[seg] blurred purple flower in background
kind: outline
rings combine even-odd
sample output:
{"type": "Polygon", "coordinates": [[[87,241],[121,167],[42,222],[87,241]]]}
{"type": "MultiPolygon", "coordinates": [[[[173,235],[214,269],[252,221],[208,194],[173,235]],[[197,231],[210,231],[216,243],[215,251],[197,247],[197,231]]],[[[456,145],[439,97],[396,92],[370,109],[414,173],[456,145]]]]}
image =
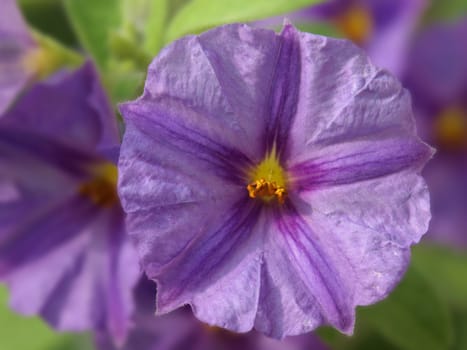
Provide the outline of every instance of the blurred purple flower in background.
{"type": "Polygon", "coordinates": [[[123,347],[116,347],[106,336],[100,335],[96,336],[97,349],[103,350],[221,350],[318,350],[323,350],[327,349],[315,335],[309,334],[287,338],[281,341],[268,338],[254,331],[244,334],[232,333],[219,328],[206,326],[195,319],[187,307],[162,316],[154,317],[154,297],[156,290],[154,283],[142,278],[135,292],[135,299],[137,303],[137,308],[134,319],[135,326],[128,336],[127,341],[123,347]]]}
{"type": "Polygon", "coordinates": [[[0,120],[0,279],[9,286],[11,293],[11,307],[23,314],[39,314],[57,329],[76,331],[90,329],[108,332],[118,342],[124,340],[129,324],[129,316],[133,309],[132,290],[140,275],[136,253],[127,236],[124,227],[124,215],[116,192],[117,170],[115,165],[120,140],[113,112],[109,106],[93,66],[89,63],[73,73],[63,72],[31,88],[0,120]]]}
{"type": "Polygon", "coordinates": [[[40,63],[40,51],[25,22],[16,4],[16,0],[3,0],[0,4],[0,113],[3,113],[17,95],[37,73],[38,67],[40,63]]]}
{"type": "Polygon", "coordinates": [[[268,30],[254,29],[244,25],[226,25],[197,36],[186,37],[168,46],[150,65],[144,94],[140,99],[120,106],[127,123],[119,164],[120,171],[119,188],[123,206],[128,215],[128,228],[136,243],[147,275],[158,282],[157,311],[160,315],[189,303],[195,315],[202,321],[238,332],[246,332],[253,328],[277,338],[305,333],[327,323],[347,334],[353,331],[356,305],[368,305],[386,297],[402,276],[409,262],[410,246],[418,241],[427,229],[430,216],[428,192],[424,181],[418,173],[433,153],[416,135],[408,92],[386,71],[374,67],[362,51],[346,40],[330,39],[297,31],[287,24],[280,35],[268,30]]]}
{"type": "Polygon", "coordinates": [[[458,22],[434,25],[421,32],[413,43],[406,79],[406,83],[412,94],[418,118],[419,128],[427,140],[436,145],[438,152],[434,160],[425,170],[432,197],[433,209],[433,220],[431,224],[429,237],[439,241],[467,247],[467,43],[467,21],[463,20],[458,22]]]}
{"type": "Polygon", "coordinates": [[[287,16],[296,24],[326,21],[332,23],[342,35],[364,48],[375,65],[388,69],[394,74],[400,76],[404,70],[406,58],[411,36],[426,5],[426,0],[329,0],[325,2],[291,14],[287,16]]]}

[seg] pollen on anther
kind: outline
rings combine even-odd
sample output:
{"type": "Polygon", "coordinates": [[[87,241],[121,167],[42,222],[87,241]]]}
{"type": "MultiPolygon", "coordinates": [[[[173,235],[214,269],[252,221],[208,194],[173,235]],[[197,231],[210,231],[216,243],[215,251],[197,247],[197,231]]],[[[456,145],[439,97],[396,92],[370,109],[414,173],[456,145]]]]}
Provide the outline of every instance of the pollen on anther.
{"type": "Polygon", "coordinates": [[[277,186],[276,182],[268,181],[263,178],[255,181],[247,185],[247,188],[250,198],[262,198],[268,201],[276,197],[280,204],[284,203],[287,193],[284,187],[277,186]]]}

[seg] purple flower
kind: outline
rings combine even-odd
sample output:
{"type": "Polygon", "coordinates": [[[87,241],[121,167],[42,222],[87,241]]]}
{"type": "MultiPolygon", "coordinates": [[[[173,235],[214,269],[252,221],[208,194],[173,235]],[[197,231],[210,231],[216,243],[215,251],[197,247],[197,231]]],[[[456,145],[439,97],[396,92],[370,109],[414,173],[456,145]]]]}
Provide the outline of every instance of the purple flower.
{"type": "Polygon", "coordinates": [[[10,111],[0,118],[0,279],[9,286],[11,294],[11,307],[24,315],[38,314],[57,329],[77,331],[89,329],[108,332],[117,341],[123,341],[129,325],[129,316],[133,310],[132,290],[140,275],[136,253],[126,234],[123,213],[116,193],[117,171],[115,161],[118,155],[119,135],[114,116],[108,104],[94,68],[89,63],[73,73],[63,73],[33,87],[10,111]]]}
{"type": "Polygon", "coordinates": [[[430,214],[427,187],[418,173],[433,153],[416,135],[408,93],[388,72],[375,68],[361,50],[346,40],[331,39],[299,32],[287,24],[279,36],[272,31],[240,25],[229,25],[177,41],[161,52],[150,66],[143,97],[120,107],[127,124],[119,162],[119,190],[129,230],[135,241],[146,273],[158,283],[157,312],[163,314],[188,303],[201,321],[239,332],[246,332],[253,328],[276,338],[308,332],[323,324],[329,324],[346,333],[353,331],[356,305],[368,305],[384,298],[401,278],[409,261],[410,245],[418,241],[427,229],[430,214]]]}
{"type": "Polygon", "coordinates": [[[16,0],[2,0],[0,7],[0,113],[4,112],[17,95],[37,73],[37,65],[40,64],[40,51],[27,26],[16,4],[16,0]]]}
{"type": "Polygon", "coordinates": [[[315,5],[289,15],[294,22],[303,24],[323,21],[330,22],[346,37],[364,48],[375,64],[389,70],[394,74],[401,75],[404,70],[407,53],[412,33],[426,5],[426,0],[329,0],[321,4],[315,5]]]}
{"type": "Polygon", "coordinates": [[[465,214],[467,210],[467,139],[467,48],[465,44],[467,33],[467,19],[456,23],[436,25],[428,28],[419,35],[414,42],[409,63],[406,81],[413,94],[420,129],[426,138],[436,145],[439,151],[433,162],[427,167],[425,172],[429,186],[432,190],[432,198],[434,218],[430,228],[430,233],[427,238],[435,239],[441,242],[467,247],[467,222],[465,214]]]}
{"type": "Polygon", "coordinates": [[[197,321],[186,308],[181,309],[167,315],[155,317],[153,310],[153,306],[155,291],[155,286],[146,280],[142,280],[136,289],[135,298],[138,306],[134,318],[135,325],[128,337],[123,347],[115,347],[107,337],[99,335],[95,338],[98,350],[172,350],[176,349],[193,350],[236,350],[240,349],[245,350],[323,350],[327,349],[316,336],[309,334],[287,338],[282,341],[275,340],[264,336],[259,333],[252,331],[244,335],[233,333],[214,327],[209,327],[197,321]]]}

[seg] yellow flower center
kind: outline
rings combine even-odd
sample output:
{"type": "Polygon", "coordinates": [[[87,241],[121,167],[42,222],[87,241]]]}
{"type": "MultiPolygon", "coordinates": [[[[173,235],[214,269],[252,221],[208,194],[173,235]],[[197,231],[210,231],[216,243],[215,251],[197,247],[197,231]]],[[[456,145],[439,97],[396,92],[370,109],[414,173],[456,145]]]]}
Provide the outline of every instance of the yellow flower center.
{"type": "Polygon", "coordinates": [[[274,147],[271,152],[267,154],[263,161],[260,163],[249,172],[249,177],[251,181],[247,186],[247,188],[250,198],[260,198],[265,201],[270,203],[275,197],[280,204],[284,203],[287,195],[286,186],[286,174],[279,162],[275,147],[274,147]]]}
{"type": "Polygon", "coordinates": [[[441,112],[436,119],[434,126],[434,131],[436,139],[439,145],[452,149],[457,149],[461,148],[467,144],[467,113],[460,107],[455,106],[446,109],[441,112]]]}
{"type": "Polygon", "coordinates": [[[95,204],[102,207],[110,207],[119,201],[116,188],[117,186],[117,170],[116,166],[110,163],[106,163],[92,169],[93,177],[88,181],[83,183],[78,190],[79,194],[90,199],[95,204]]]}
{"type": "Polygon", "coordinates": [[[337,26],[343,33],[347,38],[360,45],[364,44],[370,37],[372,33],[374,24],[373,19],[368,9],[363,6],[364,5],[354,4],[344,13],[336,18],[336,22],[337,26]]]}

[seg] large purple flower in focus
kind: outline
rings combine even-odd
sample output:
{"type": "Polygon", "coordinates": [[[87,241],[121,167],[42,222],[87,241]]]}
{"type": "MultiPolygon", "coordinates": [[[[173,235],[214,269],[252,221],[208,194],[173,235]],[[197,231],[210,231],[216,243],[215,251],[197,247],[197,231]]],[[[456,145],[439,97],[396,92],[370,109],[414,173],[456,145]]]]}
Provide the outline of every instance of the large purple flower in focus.
{"type": "Polygon", "coordinates": [[[420,130],[428,140],[435,145],[439,151],[425,171],[428,183],[431,188],[434,218],[430,228],[430,233],[427,237],[445,243],[467,247],[467,133],[467,47],[466,43],[467,31],[467,19],[454,23],[434,25],[421,32],[414,42],[410,57],[406,81],[413,94],[420,130]]]}
{"type": "Polygon", "coordinates": [[[16,4],[16,0],[3,0],[0,4],[0,113],[3,113],[16,96],[37,73],[37,64],[40,64],[39,49],[26,24],[16,4]]]}
{"type": "Polygon", "coordinates": [[[88,63],[74,73],[62,73],[42,83],[37,84],[7,113],[0,118],[0,280],[9,286],[11,294],[11,307],[23,314],[38,314],[59,330],[79,330],[92,329],[109,333],[118,342],[124,340],[129,324],[129,316],[133,310],[132,290],[140,275],[136,253],[126,234],[123,213],[116,191],[117,173],[115,162],[118,156],[119,134],[113,113],[110,109],[94,68],[88,63]]]}
{"type": "Polygon", "coordinates": [[[325,21],[330,22],[346,37],[364,48],[375,64],[390,71],[394,74],[400,75],[404,72],[411,36],[426,6],[427,0],[329,0],[321,4],[316,5],[289,15],[296,24],[301,23],[325,21]]]}
{"type": "Polygon", "coordinates": [[[200,35],[183,38],[162,51],[150,66],[143,97],[121,106],[127,125],[119,162],[119,191],[127,217],[128,228],[137,245],[146,273],[158,283],[157,312],[162,314],[189,303],[199,320],[238,332],[245,332],[253,328],[276,338],[308,332],[323,324],[329,324],[346,333],[353,331],[356,305],[371,304],[385,297],[400,279],[409,262],[410,246],[418,241],[427,229],[430,214],[427,188],[419,173],[433,151],[416,137],[408,92],[390,74],[373,66],[361,50],[348,41],[327,38],[299,32],[287,24],[279,36],[272,31],[235,24],[217,28],[200,35]]]}

